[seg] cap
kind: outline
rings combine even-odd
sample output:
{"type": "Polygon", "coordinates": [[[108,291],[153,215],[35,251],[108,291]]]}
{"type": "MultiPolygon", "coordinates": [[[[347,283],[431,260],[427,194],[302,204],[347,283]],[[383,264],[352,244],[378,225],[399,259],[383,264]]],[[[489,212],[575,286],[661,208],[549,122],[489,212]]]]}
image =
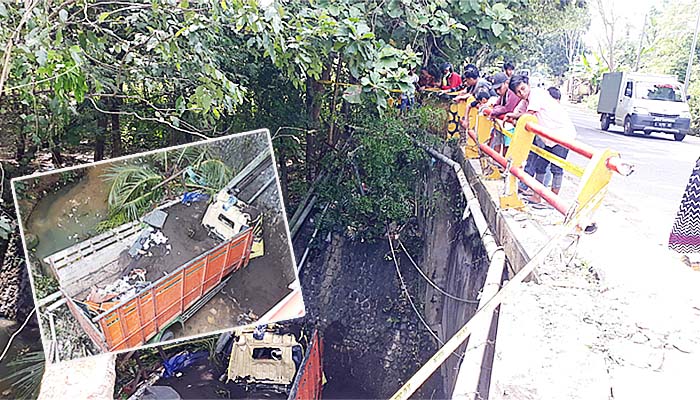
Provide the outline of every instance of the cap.
{"type": "Polygon", "coordinates": [[[507,75],[505,73],[499,72],[494,75],[493,79],[493,83],[491,86],[492,89],[495,90],[499,89],[508,79],[507,75]]]}

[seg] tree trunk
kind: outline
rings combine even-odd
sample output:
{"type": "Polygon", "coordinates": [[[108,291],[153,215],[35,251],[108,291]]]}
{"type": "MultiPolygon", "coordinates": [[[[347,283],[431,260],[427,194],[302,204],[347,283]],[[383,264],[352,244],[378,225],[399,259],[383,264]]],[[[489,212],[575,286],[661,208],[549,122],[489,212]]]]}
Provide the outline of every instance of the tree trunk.
{"type": "MultiPolygon", "coordinates": [[[[112,149],[111,156],[112,158],[121,156],[123,151],[122,148],[122,144],[120,126],[120,114],[111,114],[111,135],[112,149]]],[[[112,104],[112,111],[117,112],[121,109],[121,99],[117,98],[114,98],[112,104]]]]}
{"type": "Polygon", "coordinates": [[[62,166],[64,162],[60,149],[61,148],[57,145],[53,145],[51,149],[52,160],[53,162],[56,166],[58,168],[62,166]]]}
{"type": "MultiPolygon", "coordinates": [[[[316,148],[316,135],[320,129],[321,125],[320,116],[322,104],[322,98],[324,90],[323,84],[316,81],[311,78],[307,78],[307,86],[306,106],[308,114],[309,124],[309,128],[315,131],[306,133],[305,164],[306,168],[307,182],[312,182],[315,178],[316,148]]],[[[322,73],[321,80],[327,80],[330,78],[331,62],[324,66],[322,73]]]]}
{"type": "Polygon", "coordinates": [[[107,115],[99,112],[97,119],[97,129],[95,134],[94,157],[94,161],[98,161],[103,160],[104,156],[104,151],[105,139],[107,130],[108,120],[107,115]]]}
{"type": "Polygon", "coordinates": [[[15,160],[19,163],[21,163],[21,160],[24,158],[26,150],[26,134],[21,127],[19,131],[16,138],[16,143],[15,160]]]}

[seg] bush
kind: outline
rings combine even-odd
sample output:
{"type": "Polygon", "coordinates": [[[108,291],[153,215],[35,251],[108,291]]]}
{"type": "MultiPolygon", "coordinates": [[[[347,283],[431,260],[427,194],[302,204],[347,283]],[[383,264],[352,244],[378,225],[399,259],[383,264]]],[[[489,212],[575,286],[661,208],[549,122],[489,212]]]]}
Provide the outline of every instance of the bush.
{"type": "Polygon", "coordinates": [[[334,173],[320,189],[322,201],[331,203],[325,222],[326,228],[332,229],[335,227],[346,232],[353,238],[364,240],[372,240],[382,236],[386,230],[386,225],[392,223],[403,224],[413,215],[416,201],[415,194],[415,185],[420,179],[420,172],[427,159],[425,153],[413,144],[412,138],[420,135],[423,142],[426,137],[434,136],[435,130],[443,125],[444,118],[442,110],[422,106],[403,117],[393,113],[378,117],[357,121],[352,125],[356,127],[349,150],[346,154],[334,155],[325,160],[325,168],[334,173]]]}

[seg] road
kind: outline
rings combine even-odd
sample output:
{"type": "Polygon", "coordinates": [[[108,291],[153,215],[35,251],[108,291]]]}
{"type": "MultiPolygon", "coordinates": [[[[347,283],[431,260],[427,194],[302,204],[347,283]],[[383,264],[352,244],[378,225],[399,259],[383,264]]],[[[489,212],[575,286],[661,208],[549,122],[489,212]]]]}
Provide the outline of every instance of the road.
{"type": "MultiPolygon", "coordinates": [[[[616,175],[610,184],[610,191],[605,202],[606,207],[612,208],[616,212],[621,212],[630,223],[637,226],[644,235],[650,237],[656,243],[667,241],[680,201],[695,163],[700,154],[700,138],[688,136],[681,142],[674,141],[672,135],[656,133],[646,136],[641,133],[631,137],[623,136],[622,127],[612,126],[608,132],[601,130],[598,115],[594,112],[580,106],[568,105],[567,110],[577,129],[577,139],[598,148],[610,148],[619,152],[625,161],[633,163],[636,167],[635,172],[627,177],[616,175]]],[[[568,159],[580,165],[585,165],[588,160],[570,151],[568,159]]]]}

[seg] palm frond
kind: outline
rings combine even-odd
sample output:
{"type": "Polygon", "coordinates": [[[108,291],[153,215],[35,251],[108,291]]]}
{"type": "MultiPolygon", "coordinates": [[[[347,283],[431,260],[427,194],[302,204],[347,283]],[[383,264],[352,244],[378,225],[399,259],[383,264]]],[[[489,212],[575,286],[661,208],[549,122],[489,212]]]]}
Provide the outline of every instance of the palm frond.
{"type": "Polygon", "coordinates": [[[12,361],[6,364],[14,371],[1,379],[0,382],[9,383],[13,391],[12,395],[16,398],[37,398],[44,370],[45,362],[44,354],[41,350],[27,353],[21,353],[12,361]]]}
{"type": "Polygon", "coordinates": [[[163,188],[152,189],[165,179],[161,174],[148,165],[136,165],[129,164],[125,165],[118,165],[111,168],[105,176],[112,183],[108,197],[108,203],[112,212],[117,213],[123,210],[131,220],[137,219],[143,211],[149,208],[151,204],[158,201],[162,196],[163,192],[163,188]]]}
{"type": "Polygon", "coordinates": [[[202,162],[193,169],[202,179],[205,183],[207,187],[211,188],[211,192],[217,192],[224,188],[228,182],[232,179],[233,173],[231,169],[220,160],[216,159],[209,159],[202,162]]]}

